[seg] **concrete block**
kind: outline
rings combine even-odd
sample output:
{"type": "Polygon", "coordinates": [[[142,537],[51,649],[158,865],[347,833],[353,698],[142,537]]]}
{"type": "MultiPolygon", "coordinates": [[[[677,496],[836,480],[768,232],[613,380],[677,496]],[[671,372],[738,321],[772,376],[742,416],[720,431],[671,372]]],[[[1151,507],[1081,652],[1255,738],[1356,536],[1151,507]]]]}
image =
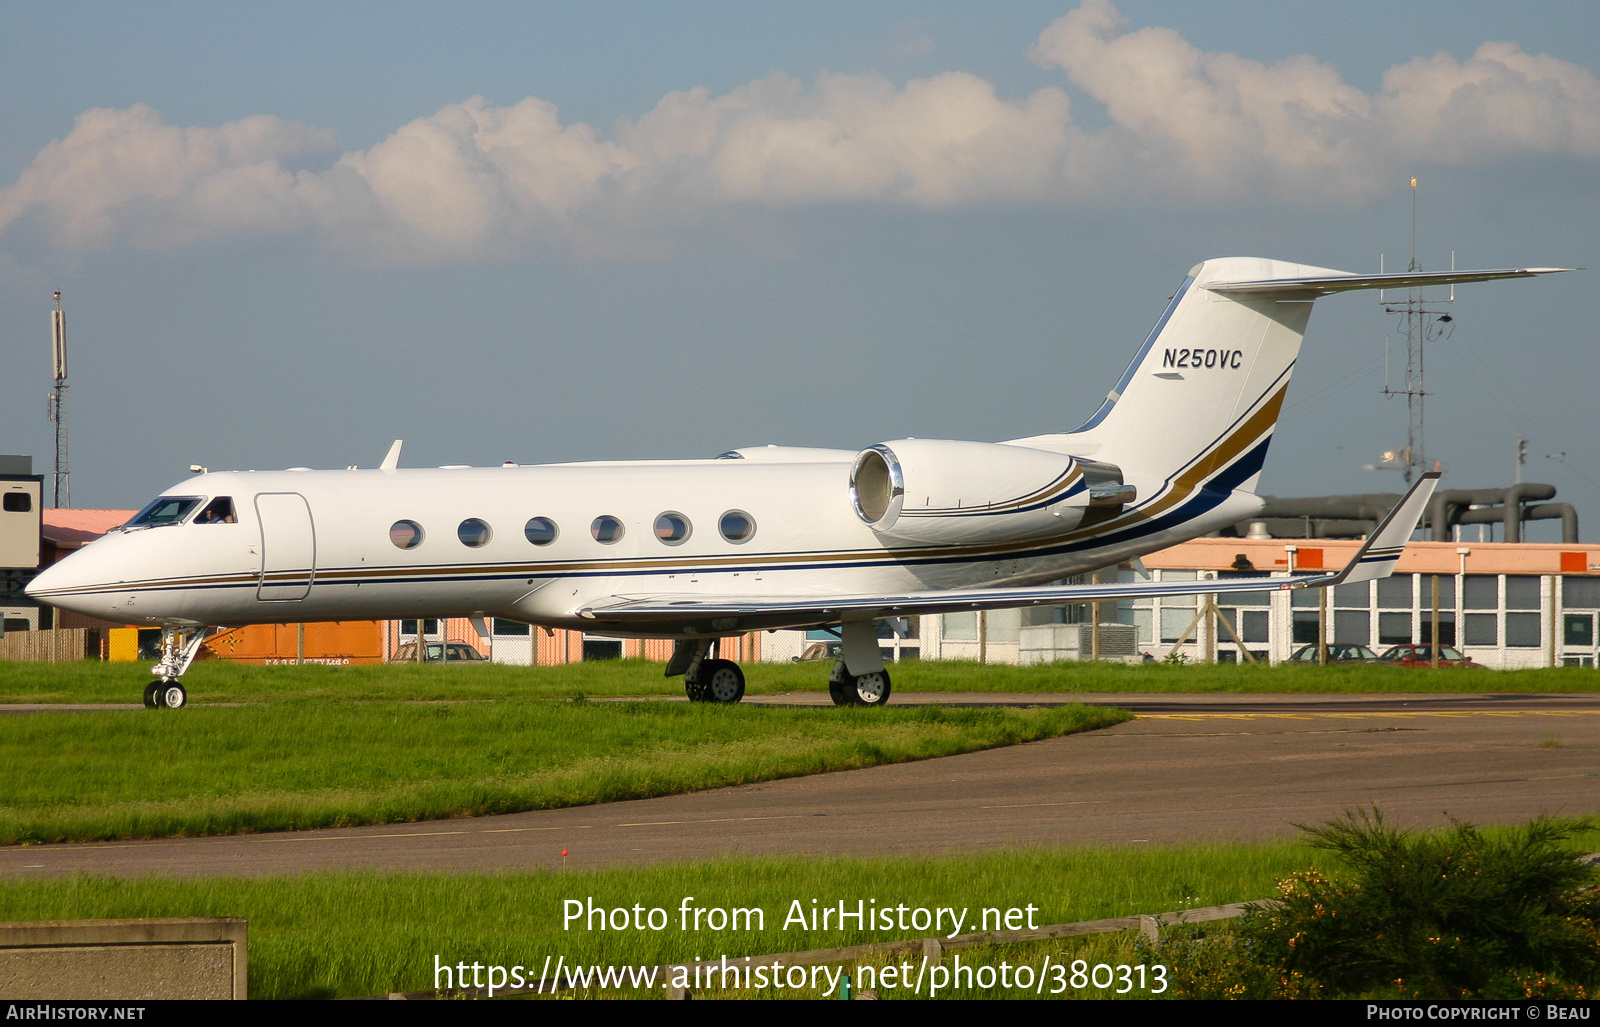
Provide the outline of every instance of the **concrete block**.
{"type": "Polygon", "coordinates": [[[0,923],[0,996],[22,999],[128,1000],[137,999],[245,999],[247,995],[247,921],[242,918],[203,917],[126,920],[97,920],[0,923]]]}

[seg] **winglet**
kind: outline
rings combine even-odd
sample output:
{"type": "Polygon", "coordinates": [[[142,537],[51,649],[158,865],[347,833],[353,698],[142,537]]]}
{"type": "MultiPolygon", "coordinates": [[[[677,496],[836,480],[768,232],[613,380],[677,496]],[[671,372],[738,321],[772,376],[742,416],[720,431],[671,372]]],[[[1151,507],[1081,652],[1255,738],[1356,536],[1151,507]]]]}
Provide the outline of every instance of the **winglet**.
{"type": "Polygon", "coordinates": [[[1439,471],[1425,472],[1370,535],[1343,569],[1329,584],[1360,582],[1385,577],[1392,573],[1412,533],[1416,528],[1440,478],[1439,471]]]}
{"type": "Polygon", "coordinates": [[[397,439],[393,443],[380,466],[380,470],[395,470],[398,466],[403,440],[397,439]]]}

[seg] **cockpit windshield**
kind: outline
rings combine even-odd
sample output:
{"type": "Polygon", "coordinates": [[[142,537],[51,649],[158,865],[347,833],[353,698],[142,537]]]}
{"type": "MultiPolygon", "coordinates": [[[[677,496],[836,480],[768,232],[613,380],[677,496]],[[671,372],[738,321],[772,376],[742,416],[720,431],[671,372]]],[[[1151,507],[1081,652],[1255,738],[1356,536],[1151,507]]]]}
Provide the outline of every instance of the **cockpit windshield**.
{"type": "Polygon", "coordinates": [[[134,528],[158,526],[178,523],[182,522],[201,501],[201,497],[172,497],[162,496],[153,501],[126,524],[124,528],[134,528]]]}

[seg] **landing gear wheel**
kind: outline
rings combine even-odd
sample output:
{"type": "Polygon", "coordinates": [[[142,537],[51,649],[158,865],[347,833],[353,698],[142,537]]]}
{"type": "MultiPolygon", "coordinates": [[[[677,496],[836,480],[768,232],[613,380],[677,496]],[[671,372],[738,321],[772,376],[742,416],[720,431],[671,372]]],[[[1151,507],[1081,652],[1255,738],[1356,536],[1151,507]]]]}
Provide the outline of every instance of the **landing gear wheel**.
{"type": "Polygon", "coordinates": [[[891,684],[887,669],[854,677],[851,689],[853,703],[857,705],[870,706],[883,706],[888,702],[891,691],[891,684]]]}
{"type": "Polygon", "coordinates": [[[745,680],[741,669],[732,661],[719,659],[701,662],[698,678],[702,685],[705,700],[726,704],[733,704],[741,701],[745,692],[745,680]]]}
{"type": "Polygon", "coordinates": [[[844,706],[853,705],[853,691],[848,685],[850,678],[841,660],[835,663],[831,671],[828,684],[830,697],[836,706],[844,706]]]}
{"type": "Polygon", "coordinates": [[[144,706],[148,709],[154,709],[159,708],[158,693],[161,687],[160,683],[153,683],[146,686],[143,696],[144,706]]]}
{"type": "Polygon", "coordinates": [[[173,680],[172,682],[163,682],[157,685],[157,702],[160,707],[166,709],[178,709],[185,706],[187,700],[185,688],[173,680]]]}

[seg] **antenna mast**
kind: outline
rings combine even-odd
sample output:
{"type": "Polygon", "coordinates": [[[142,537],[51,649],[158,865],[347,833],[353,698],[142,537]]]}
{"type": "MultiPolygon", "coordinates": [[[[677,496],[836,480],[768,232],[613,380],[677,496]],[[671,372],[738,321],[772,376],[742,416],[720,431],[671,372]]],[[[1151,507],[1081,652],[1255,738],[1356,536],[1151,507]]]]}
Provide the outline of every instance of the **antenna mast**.
{"type": "MultiPolygon", "coordinates": [[[[1424,355],[1425,343],[1448,335],[1453,320],[1447,308],[1428,305],[1453,302],[1455,287],[1451,286],[1448,300],[1426,300],[1421,289],[1409,289],[1403,302],[1389,301],[1386,292],[1380,291],[1380,303],[1387,314],[1402,314],[1406,340],[1406,368],[1403,388],[1393,389],[1385,382],[1384,395],[1404,395],[1407,400],[1408,423],[1407,444],[1402,455],[1404,480],[1409,486],[1427,466],[1425,451],[1425,398],[1428,394],[1424,381],[1425,362],[1424,355]]],[[[1416,218],[1417,178],[1410,179],[1411,205],[1410,256],[1407,271],[1422,271],[1416,249],[1416,218]]],[[[1452,254],[1452,271],[1455,262],[1452,254]]]]}
{"type": "Polygon", "coordinates": [[[57,508],[70,507],[70,490],[68,464],[68,443],[66,413],[67,386],[66,381],[68,373],[66,350],[65,316],[61,303],[61,292],[57,290],[54,294],[55,307],[52,313],[52,349],[54,389],[48,404],[48,417],[55,425],[54,495],[52,505],[57,508]]]}

